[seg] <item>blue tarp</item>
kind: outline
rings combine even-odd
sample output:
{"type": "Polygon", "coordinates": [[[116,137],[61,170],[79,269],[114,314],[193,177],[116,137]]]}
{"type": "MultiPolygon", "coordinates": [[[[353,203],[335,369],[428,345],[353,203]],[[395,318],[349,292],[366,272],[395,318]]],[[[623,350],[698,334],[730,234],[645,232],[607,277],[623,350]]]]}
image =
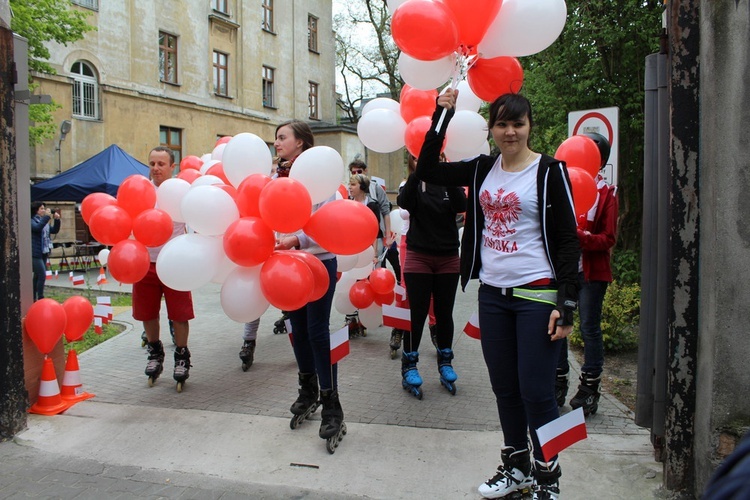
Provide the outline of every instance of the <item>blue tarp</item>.
{"type": "Polygon", "coordinates": [[[104,192],[116,197],[119,185],[127,177],[134,174],[149,175],[149,168],[128,154],[119,147],[113,144],[101,152],[70,169],[54,177],[31,186],[31,201],[72,201],[80,203],[84,197],[93,192],[104,192]]]}

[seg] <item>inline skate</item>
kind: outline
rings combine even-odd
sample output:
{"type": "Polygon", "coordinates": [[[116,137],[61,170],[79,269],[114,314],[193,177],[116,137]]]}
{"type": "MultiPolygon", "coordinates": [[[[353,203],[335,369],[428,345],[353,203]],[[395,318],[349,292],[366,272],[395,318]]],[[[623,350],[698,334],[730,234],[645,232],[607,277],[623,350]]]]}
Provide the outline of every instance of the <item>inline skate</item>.
{"type": "Polygon", "coordinates": [[[565,400],[567,395],[568,389],[568,372],[563,373],[558,369],[555,382],[555,396],[558,407],[563,407],[565,404],[565,400]]]}
{"type": "Polygon", "coordinates": [[[329,453],[333,454],[338,446],[343,437],[347,432],[343,411],[339,399],[338,392],[335,390],[322,390],[320,394],[322,406],[321,419],[321,423],[319,431],[319,435],[322,439],[326,439],[326,448],[329,453]]]}
{"type": "Polygon", "coordinates": [[[290,422],[290,428],[294,430],[314,413],[320,404],[318,400],[319,393],[317,377],[315,373],[298,373],[299,388],[298,392],[299,394],[297,399],[290,408],[291,413],[294,415],[290,422]]]}
{"type": "Polygon", "coordinates": [[[456,387],[455,382],[458,378],[452,366],[451,361],[454,357],[452,349],[448,348],[444,349],[437,349],[437,363],[440,376],[440,382],[452,395],[456,395],[456,387]]]}
{"type": "Polygon", "coordinates": [[[252,366],[254,359],[254,354],[256,346],[256,340],[245,340],[241,349],[239,356],[242,362],[242,370],[246,371],[252,366]]]}
{"type": "Polygon", "coordinates": [[[411,352],[402,352],[402,385],[403,389],[411,392],[417,399],[421,400],[423,396],[421,388],[423,381],[418,371],[417,366],[419,355],[417,351],[411,352]]]}
{"type": "Polygon", "coordinates": [[[396,359],[398,354],[398,350],[400,349],[403,336],[407,332],[401,329],[393,328],[390,339],[390,353],[391,359],[396,359]]]}
{"type": "Polygon", "coordinates": [[[531,493],[534,481],[532,475],[529,449],[516,450],[512,447],[504,447],[501,452],[502,462],[494,476],[479,486],[478,491],[484,498],[505,498],[514,500],[523,498],[531,493]]]}
{"type": "Polygon", "coordinates": [[[288,313],[282,310],[282,317],[276,321],[275,320],[273,331],[274,334],[284,334],[288,333],[285,322],[288,318],[288,313]]]}
{"type": "Polygon", "coordinates": [[[162,372],[165,355],[162,342],[158,340],[154,342],[147,342],[146,348],[148,355],[148,360],[145,373],[148,377],[148,383],[149,387],[152,387],[162,372]]]}
{"type": "Polygon", "coordinates": [[[533,486],[533,500],[557,500],[560,494],[559,479],[561,476],[561,470],[557,460],[549,462],[543,462],[535,460],[533,470],[534,481],[533,486]]]}
{"type": "Polygon", "coordinates": [[[599,390],[601,375],[595,377],[587,373],[583,372],[579,378],[580,382],[577,392],[570,402],[571,407],[575,409],[582,407],[585,416],[596,414],[598,407],[598,403],[601,395],[599,390]]]}
{"type": "Polygon", "coordinates": [[[360,321],[357,312],[346,315],[346,324],[348,327],[349,337],[350,339],[358,337],[366,337],[367,333],[365,328],[360,321]]]}
{"type": "Polygon", "coordinates": [[[174,356],[175,364],[173,376],[176,382],[176,389],[178,393],[182,392],[185,383],[189,376],[189,370],[192,365],[190,363],[190,350],[186,347],[178,347],[175,349],[174,356]]]}

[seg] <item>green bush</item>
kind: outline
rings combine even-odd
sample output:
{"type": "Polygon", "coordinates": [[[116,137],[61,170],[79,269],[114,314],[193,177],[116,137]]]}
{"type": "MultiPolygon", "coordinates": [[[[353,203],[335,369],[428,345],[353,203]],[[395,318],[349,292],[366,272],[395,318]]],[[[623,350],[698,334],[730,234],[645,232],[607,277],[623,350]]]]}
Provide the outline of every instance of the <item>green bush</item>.
{"type": "MultiPolygon", "coordinates": [[[[640,312],[640,286],[636,284],[621,284],[616,281],[608,286],[603,305],[601,325],[605,352],[617,352],[635,349],[638,345],[640,312]]],[[[580,319],[576,316],[574,329],[569,338],[571,345],[582,346],[583,342],[580,332],[580,319]]]]}
{"type": "Polygon", "coordinates": [[[614,280],[622,284],[636,284],[640,283],[641,265],[640,252],[633,250],[627,250],[615,249],[612,255],[612,269],[614,280]]]}

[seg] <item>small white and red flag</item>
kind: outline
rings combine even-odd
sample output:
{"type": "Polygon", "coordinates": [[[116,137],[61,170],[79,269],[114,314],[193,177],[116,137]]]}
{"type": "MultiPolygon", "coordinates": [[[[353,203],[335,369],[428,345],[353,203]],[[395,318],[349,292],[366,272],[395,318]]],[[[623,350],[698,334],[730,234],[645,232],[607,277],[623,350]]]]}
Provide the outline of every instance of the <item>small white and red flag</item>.
{"type": "Polygon", "coordinates": [[[53,274],[51,270],[46,270],[46,280],[49,280],[53,278],[53,274]]]}
{"type": "Polygon", "coordinates": [[[58,279],[59,275],[58,277],[58,270],[55,270],[54,275],[54,279],[58,279]]]}
{"type": "Polygon", "coordinates": [[[474,312],[468,321],[463,331],[470,337],[476,339],[480,339],[480,328],[479,324],[478,313],[474,312]]]}
{"type": "Polygon", "coordinates": [[[102,326],[103,322],[101,317],[95,316],[94,319],[94,329],[95,333],[101,335],[103,332],[102,326]]]}
{"type": "Polygon", "coordinates": [[[74,275],[73,271],[70,271],[69,274],[69,281],[73,281],[74,276],[72,275],[74,275]]]}
{"type": "Polygon", "coordinates": [[[402,301],[407,299],[407,295],[405,287],[402,286],[398,284],[394,286],[394,293],[398,299],[402,301]]]}
{"type": "Polygon", "coordinates": [[[545,460],[549,461],[560,452],[577,442],[586,438],[587,434],[583,409],[580,407],[560,417],[537,429],[537,434],[545,460]]]}
{"type": "MultiPolygon", "coordinates": [[[[111,320],[113,319],[113,310],[111,304],[111,298],[108,296],[97,296],[97,306],[102,306],[104,307],[100,310],[107,313],[102,315],[106,317],[106,319],[111,320]]],[[[96,307],[95,312],[96,314],[96,307]]]]}
{"type": "Polygon", "coordinates": [[[79,285],[84,285],[85,281],[84,276],[82,275],[77,275],[79,276],[74,276],[72,280],[74,286],[79,285]]]}
{"type": "Polygon", "coordinates": [[[383,325],[389,327],[409,331],[411,330],[410,309],[389,305],[382,305],[383,325]]]}
{"type": "Polygon", "coordinates": [[[350,353],[348,329],[348,325],[335,332],[330,335],[330,360],[332,366],[338,362],[350,353]]]}

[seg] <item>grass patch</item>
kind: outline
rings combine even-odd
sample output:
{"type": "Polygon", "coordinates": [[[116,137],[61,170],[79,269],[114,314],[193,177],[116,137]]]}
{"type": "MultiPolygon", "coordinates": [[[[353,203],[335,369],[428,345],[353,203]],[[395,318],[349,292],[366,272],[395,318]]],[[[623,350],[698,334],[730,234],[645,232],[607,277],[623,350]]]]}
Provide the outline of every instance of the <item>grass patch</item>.
{"type": "Polygon", "coordinates": [[[68,343],[63,336],[63,339],[64,352],[66,356],[69,350],[74,349],[79,354],[121,333],[125,328],[123,325],[110,323],[102,326],[102,334],[95,333],[93,326],[89,328],[82,338],[76,342],[68,343]]]}

